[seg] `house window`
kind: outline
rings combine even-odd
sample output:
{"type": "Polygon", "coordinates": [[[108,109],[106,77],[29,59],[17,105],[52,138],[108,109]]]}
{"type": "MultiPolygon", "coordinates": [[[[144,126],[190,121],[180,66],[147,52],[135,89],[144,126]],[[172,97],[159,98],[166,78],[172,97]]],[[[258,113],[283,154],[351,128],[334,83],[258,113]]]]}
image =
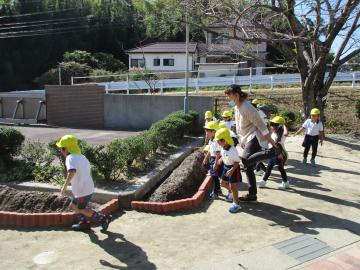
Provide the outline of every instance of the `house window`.
{"type": "Polygon", "coordinates": [[[160,66],[160,59],[156,58],[158,59],[153,59],[153,66],[160,66]]]}
{"type": "Polygon", "coordinates": [[[163,66],[174,66],[174,59],[163,59],[163,66]]]}
{"type": "Polygon", "coordinates": [[[215,33],[211,33],[211,44],[228,44],[229,40],[229,38],[224,36],[221,34],[215,33]]]}
{"type": "Polygon", "coordinates": [[[145,67],[145,59],[131,59],[131,64],[130,62],[131,67],[141,68],[145,67]]]}

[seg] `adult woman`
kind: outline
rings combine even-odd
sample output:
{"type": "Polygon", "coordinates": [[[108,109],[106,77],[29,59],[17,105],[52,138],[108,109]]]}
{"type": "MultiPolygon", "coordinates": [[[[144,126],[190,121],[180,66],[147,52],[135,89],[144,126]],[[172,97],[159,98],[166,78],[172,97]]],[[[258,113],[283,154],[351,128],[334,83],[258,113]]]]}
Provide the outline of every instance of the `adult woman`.
{"type": "Polygon", "coordinates": [[[277,145],[271,137],[268,129],[258,112],[247,99],[248,95],[241,90],[240,86],[236,85],[232,85],[225,90],[225,93],[230,101],[229,105],[235,108],[235,119],[237,134],[240,138],[240,144],[243,149],[242,162],[244,165],[249,185],[249,191],[247,195],[240,197],[240,201],[248,202],[257,200],[257,191],[256,180],[254,172],[254,169],[256,162],[268,159],[278,154],[281,149],[278,149],[277,145]],[[274,147],[269,150],[262,151],[260,144],[264,140],[268,141],[274,147]]]}

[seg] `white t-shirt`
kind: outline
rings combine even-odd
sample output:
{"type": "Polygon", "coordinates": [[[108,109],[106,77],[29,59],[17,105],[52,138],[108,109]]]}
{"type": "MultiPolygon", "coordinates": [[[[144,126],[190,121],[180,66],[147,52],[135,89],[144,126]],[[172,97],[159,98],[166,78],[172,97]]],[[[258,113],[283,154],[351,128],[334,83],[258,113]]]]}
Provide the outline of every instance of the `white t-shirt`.
{"type": "MultiPolygon", "coordinates": [[[[285,141],[286,137],[284,135],[284,127],[282,126],[280,126],[278,127],[282,129],[280,133],[281,134],[281,138],[279,142],[284,148],[285,146],[285,141]]],[[[278,132],[272,132],[271,134],[271,138],[276,142],[278,141],[278,136],[279,136],[278,132]]],[[[273,147],[269,142],[268,148],[272,148],[273,147]]]]}
{"type": "Polygon", "coordinates": [[[240,158],[239,154],[237,150],[234,146],[231,146],[228,151],[223,148],[221,149],[221,153],[222,159],[225,165],[230,166],[234,164],[236,162],[240,162],[240,158]]]}
{"type": "Polygon", "coordinates": [[[235,124],[234,121],[222,121],[219,123],[224,123],[225,124],[227,129],[231,130],[232,127],[236,125],[235,124]]]}
{"type": "Polygon", "coordinates": [[[91,174],[91,167],[90,163],[87,158],[83,155],[73,154],[69,154],[66,158],[66,167],[68,171],[72,169],[77,170],[71,182],[72,192],[75,198],[83,197],[92,194],[94,191],[94,183],[91,174]]]}
{"type": "Polygon", "coordinates": [[[209,149],[211,157],[216,157],[216,153],[219,152],[221,152],[221,147],[216,140],[209,140],[209,143],[208,143],[210,150],[209,149]]]}
{"type": "Polygon", "coordinates": [[[323,124],[320,120],[316,122],[312,122],[311,119],[307,119],[304,123],[302,127],[305,129],[305,134],[307,135],[314,136],[318,136],[324,129],[323,124]]]}

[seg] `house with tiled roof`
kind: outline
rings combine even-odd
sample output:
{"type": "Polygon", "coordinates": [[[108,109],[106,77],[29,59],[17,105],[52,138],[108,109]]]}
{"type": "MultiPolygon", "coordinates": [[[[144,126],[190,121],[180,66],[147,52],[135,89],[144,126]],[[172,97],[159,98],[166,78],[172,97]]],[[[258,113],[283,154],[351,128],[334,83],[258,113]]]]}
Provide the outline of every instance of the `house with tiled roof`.
{"type": "MultiPolygon", "coordinates": [[[[229,29],[221,25],[214,25],[211,29],[212,31],[204,32],[206,43],[189,43],[189,71],[198,71],[198,75],[194,72],[193,74],[201,77],[210,74],[213,76],[225,76],[243,74],[249,74],[249,69],[252,68],[252,74],[262,74],[265,66],[265,60],[267,55],[265,42],[250,44],[246,44],[240,40],[229,39],[231,29],[229,29]],[[246,50],[247,57],[242,56],[246,50]],[[212,72],[206,72],[211,70],[212,72]]],[[[186,46],[185,42],[156,42],[125,51],[129,56],[129,69],[140,68],[144,68],[156,72],[182,72],[185,70],[186,58],[186,46]]],[[[245,34],[250,36],[257,33],[248,28],[245,34]]]]}

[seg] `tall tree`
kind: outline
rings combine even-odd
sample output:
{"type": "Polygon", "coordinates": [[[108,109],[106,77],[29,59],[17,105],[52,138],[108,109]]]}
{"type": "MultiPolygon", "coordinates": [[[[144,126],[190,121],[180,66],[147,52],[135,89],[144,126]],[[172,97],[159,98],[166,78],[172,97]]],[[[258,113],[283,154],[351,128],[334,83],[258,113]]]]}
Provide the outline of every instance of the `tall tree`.
{"type": "Polygon", "coordinates": [[[309,114],[311,108],[317,107],[323,110],[325,106],[331,84],[332,84],[340,66],[350,60],[360,52],[359,34],[360,0],[246,0],[168,0],[168,9],[180,8],[191,15],[192,23],[208,31],[212,31],[211,25],[220,24],[232,30],[228,37],[246,42],[266,42],[288,54],[289,60],[293,55],[296,60],[296,66],[300,74],[305,114],[309,114]],[[291,50],[291,46],[283,46],[287,44],[292,44],[296,50],[291,50]]]}

